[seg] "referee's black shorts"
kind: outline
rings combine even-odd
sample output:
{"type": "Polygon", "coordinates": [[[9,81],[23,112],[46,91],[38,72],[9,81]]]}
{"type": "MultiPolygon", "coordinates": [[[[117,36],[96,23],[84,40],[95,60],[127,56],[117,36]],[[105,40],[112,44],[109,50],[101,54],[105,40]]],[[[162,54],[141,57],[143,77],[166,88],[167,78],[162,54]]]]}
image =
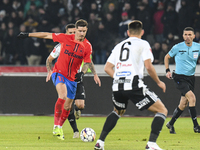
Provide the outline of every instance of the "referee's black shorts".
{"type": "Polygon", "coordinates": [[[176,88],[181,91],[181,95],[184,96],[185,96],[186,93],[191,90],[192,91],[194,92],[195,81],[195,77],[194,75],[192,76],[181,75],[174,73],[173,72],[172,76],[175,82],[176,88]]]}

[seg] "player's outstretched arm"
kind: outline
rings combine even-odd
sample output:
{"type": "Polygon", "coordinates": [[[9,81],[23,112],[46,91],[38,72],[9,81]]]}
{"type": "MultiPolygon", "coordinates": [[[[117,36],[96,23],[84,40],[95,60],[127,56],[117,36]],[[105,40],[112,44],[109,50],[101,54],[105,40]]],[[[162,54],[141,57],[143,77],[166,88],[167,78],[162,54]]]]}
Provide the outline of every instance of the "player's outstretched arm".
{"type": "Polygon", "coordinates": [[[21,32],[17,37],[17,38],[22,39],[30,37],[42,38],[47,39],[52,39],[53,37],[52,38],[52,33],[44,32],[37,32],[31,33],[21,32]]]}
{"type": "Polygon", "coordinates": [[[93,61],[91,59],[91,63],[84,63],[83,67],[82,68],[82,72],[84,72],[84,74],[87,72],[88,68],[90,69],[94,76],[94,79],[95,83],[99,85],[99,88],[101,86],[101,82],[96,72],[93,61]]]}
{"type": "Polygon", "coordinates": [[[151,62],[151,59],[148,59],[144,61],[145,69],[146,67],[147,71],[151,77],[163,91],[164,93],[166,91],[166,87],[165,83],[161,81],[157,75],[157,74],[154,67],[151,62]]]}
{"type": "Polygon", "coordinates": [[[54,58],[50,55],[49,55],[46,61],[46,66],[47,70],[48,74],[47,72],[46,82],[47,82],[51,79],[52,71],[52,61],[56,58],[54,58]]]}

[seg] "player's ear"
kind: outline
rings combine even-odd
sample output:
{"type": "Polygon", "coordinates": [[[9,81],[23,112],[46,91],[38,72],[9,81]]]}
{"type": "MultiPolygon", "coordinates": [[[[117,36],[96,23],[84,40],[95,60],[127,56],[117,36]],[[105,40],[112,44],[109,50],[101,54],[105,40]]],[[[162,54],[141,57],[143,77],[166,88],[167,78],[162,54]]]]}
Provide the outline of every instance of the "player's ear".
{"type": "Polygon", "coordinates": [[[141,36],[143,36],[145,31],[142,29],[141,34],[141,36]]]}
{"type": "Polygon", "coordinates": [[[128,37],[130,34],[128,29],[127,32],[128,37]]]}

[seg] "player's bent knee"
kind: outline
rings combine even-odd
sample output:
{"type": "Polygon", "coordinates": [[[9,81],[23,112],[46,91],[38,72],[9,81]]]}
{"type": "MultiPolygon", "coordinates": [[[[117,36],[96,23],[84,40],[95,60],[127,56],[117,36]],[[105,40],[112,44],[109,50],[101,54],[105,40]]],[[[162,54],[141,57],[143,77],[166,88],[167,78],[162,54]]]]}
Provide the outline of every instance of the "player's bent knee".
{"type": "Polygon", "coordinates": [[[168,113],[168,110],[165,108],[167,107],[163,107],[159,113],[163,113],[166,117],[168,113]]]}
{"type": "Polygon", "coordinates": [[[71,110],[71,103],[69,103],[66,101],[64,105],[64,109],[67,110],[71,110]]]}
{"type": "Polygon", "coordinates": [[[84,105],[82,105],[78,107],[80,109],[78,110],[83,110],[84,109],[84,105]]]}
{"type": "Polygon", "coordinates": [[[162,113],[167,116],[168,112],[168,111],[164,105],[159,99],[158,101],[157,101],[152,105],[148,108],[148,110],[153,112],[154,113],[162,113]]]}
{"type": "Polygon", "coordinates": [[[179,107],[180,110],[183,110],[187,107],[188,103],[183,103],[185,104],[180,104],[179,107]]]}
{"type": "Polygon", "coordinates": [[[153,112],[156,114],[157,113],[161,113],[165,115],[166,117],[168,113],[168,110],[165,108],[161,108],[153,112]]]}
{"type": "Polygon", "coordinates": [[[119,110],[118,111],[115,107],[114,110],[118,115],[122,116],[126,111],[125,109],[119,110]]]}
{"type": "Polygon", "coordinates": [[[79,107],[77,108],[81,110],[85,108],[85,101],[80,99],[76,99],[75,102],[76,107],[79,107]]]}
{"type": "Polygon", "coordinates": [[[77,109],[83,110],[85,105],[83,104],[77,104],[75,105],[79,108],[77,109]]]}
{"type": "Polygon", "coordinates": [[[68,111],[69,110],[71,110],[71,106],[66,105],[65,107],[64,105],[64,109],[68,111]]]}
{"type": "Polygon", "coordinates": [[[156,113],[162,113],[167,116],[168,112],[167,108],[163,105],[165,104],[162,104],[162,106],[161,104],[159,108],[158,106],[158,109],[156,113]]]}

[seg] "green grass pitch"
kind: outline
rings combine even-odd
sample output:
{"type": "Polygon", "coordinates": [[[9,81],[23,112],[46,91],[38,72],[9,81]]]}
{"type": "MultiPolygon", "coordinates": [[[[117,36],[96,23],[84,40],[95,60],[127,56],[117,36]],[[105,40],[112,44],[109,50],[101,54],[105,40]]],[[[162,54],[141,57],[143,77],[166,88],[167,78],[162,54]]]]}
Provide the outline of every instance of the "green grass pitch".
{"type": "MultiPolygon", "coordinates": [[[[61,141],[55,137],[52,136],[53,122],[53,116],[0,116],[0,150],[93,150],[95,143],[99,136],[103,126],[106,117],[81,117],[77,122],[79,131],[86,127],[90,127],[94,129],[96,133],[96,138],[94,142],[83,142],[79,139],[72,139],[73,133],[67,119],[63,127],[65,137],[65,141],[61,141]]],[[[105,143],[105,150],[144,150],[146,144],[149,137],[150,130],[150,126],[153,118],[140,117],[121,117],[116,126],[107,137],[105,143]]],[[[177,134],[169,134],[169,130],[165,126],[169,119],[168,117],[163,127],[163,129],[156,143],[162,148],[166,150],[200,150],[200,134],[194,133],[193,128],[192,122],[190,118],[179,118],[175,125],[175,127],[177,134]]]]}

